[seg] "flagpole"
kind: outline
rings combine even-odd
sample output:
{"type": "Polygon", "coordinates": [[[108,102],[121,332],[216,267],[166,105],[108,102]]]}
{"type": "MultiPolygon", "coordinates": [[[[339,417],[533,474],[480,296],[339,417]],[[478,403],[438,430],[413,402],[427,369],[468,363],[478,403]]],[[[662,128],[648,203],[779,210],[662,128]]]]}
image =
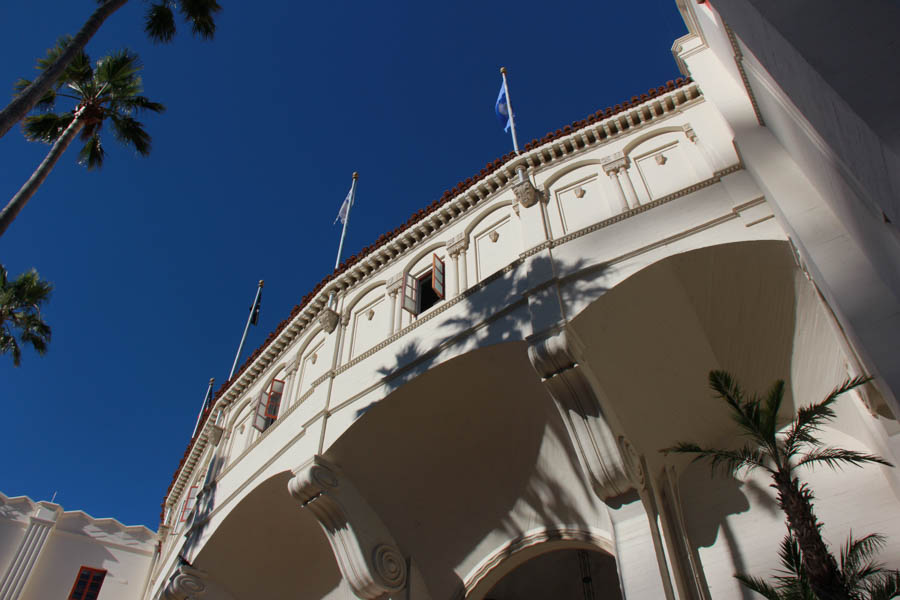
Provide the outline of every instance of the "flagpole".
{"type": "Polygon", "coordinates": [[[336,271],[340,263],[343,245],[347,228],[347,224],[349,220],[349,215],[355,200],[355,193],[358,177],[358,173],[354,172],[352,176],[352,181],[350,193],[350,202],[347,211],[347,213],[343,221],[343,226],[335,266],[336,271]]]}
{"type": "Polygon", "coordinates": [[[210,378],[207,391],[199,414],[196,422],[194,431],[192,435],[192,439],[196,435],[202,416],[207,407],[207,403],[211,400],[213,387],[215,378],[210,378]]]}
{"type": "Polygon", "coordinates": [[[250,325],[253,318],[254,312],[257,307],[261,295],[261,291],[264,285],[264,281],[260,279],[258,286],[258,290],[249,314],[236,356],[228,379],[230,381],[235,372],[250,325]]]}
{"type": "Polygon", "coordinates": [[[520,153],[518,145],[514,117],[514,113],[508,88],[507,75],[506,67],[501,67],[500,69],[502,76],[508,111],[515,153],[519,155],[520,153]]]}

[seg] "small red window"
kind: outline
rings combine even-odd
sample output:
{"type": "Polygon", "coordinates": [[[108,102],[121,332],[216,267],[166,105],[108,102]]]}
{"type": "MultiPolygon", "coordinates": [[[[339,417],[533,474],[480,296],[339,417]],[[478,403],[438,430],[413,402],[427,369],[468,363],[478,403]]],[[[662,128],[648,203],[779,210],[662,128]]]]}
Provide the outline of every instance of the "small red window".
{"type": "Polygon", "coordinates": [[[277,419],[285,383],[284,381],[275,379],[272,382],[267,398],[265,415],[267,419],[273,420],[277,419]]]}
{"type": "Polygon", "coordinates": [[[97,600],[100,589],[107,572],[106,570],[98,569],[82,566],[79,571],[78,575],[68,598],[68,600],[97,600]]]}
{"type": "Polygon", "coordinates": [[[179,522],[185,522],[188,516],[193,508],[195,504],[198,490],[198,486],[192,486],[189,490],[188,494],[185,500],[179,522]]]}

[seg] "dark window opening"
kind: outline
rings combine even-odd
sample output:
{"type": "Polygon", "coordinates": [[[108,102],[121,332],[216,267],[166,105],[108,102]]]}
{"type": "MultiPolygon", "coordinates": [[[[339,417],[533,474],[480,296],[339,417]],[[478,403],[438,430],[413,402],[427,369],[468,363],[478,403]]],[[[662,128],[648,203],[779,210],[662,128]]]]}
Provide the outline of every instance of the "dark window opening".
{"type": "Polygon", "coordinates": [[[79,571],[78,575],[68,598],[68,600],[95,600],[98,598],[100,589],[107,572],[106,570],[98,569],[82,566],[79,571]]]}
{"type": "Polygon", "coordinates": [[[433,275],[433,271],[430,270],[418,279],[419,297],[419,302],[418,313],[424,312],[439,302],[441,298],[432,285],[433,275]]]}

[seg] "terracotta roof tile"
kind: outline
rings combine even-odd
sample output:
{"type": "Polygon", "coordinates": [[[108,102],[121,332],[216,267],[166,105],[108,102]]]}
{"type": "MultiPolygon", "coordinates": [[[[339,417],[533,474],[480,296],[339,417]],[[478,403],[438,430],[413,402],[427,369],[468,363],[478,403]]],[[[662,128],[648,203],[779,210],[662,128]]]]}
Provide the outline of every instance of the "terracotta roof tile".
{"type": "MultiPolygon", "coordinates": [[[[513,151],[490,162],[473,177],[469,177],[458,183],[450,190],[445,190],[439,199],[411,215],[404,225],[378,237],[376,241],[343,261],[335,270],[320,281],[309,294],[305,295],[291,311],[289,318],[284,320],[270,333],[266,339],[246,360],[232,378],[221,385],[209,407],[203,414],[195,435],[190,441],[166,493],[167,498],[175,484],[179,473],[194,446],[215,403],[282,331],[317,295],[325,285],[371,253],[438,208],[490,175],[516,156],[513,151]]],[[[654,97],[667,93],[690,83],[691,78],[678,78],[638,96],[632,96],[631,100],[602,109],[587,117],[525,144],[524,150],[530,150],[568,135],[573,131],[610,117],[654,97]]],[[[162,506],[161,521],[164,519],[165,497],[162,506]]]]}

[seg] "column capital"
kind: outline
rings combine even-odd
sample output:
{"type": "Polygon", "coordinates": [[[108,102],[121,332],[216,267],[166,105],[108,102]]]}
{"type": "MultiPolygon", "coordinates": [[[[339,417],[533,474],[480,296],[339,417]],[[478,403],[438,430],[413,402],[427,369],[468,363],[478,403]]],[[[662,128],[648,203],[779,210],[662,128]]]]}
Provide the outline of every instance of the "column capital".
{"type": "Polygon", "coordinates": [[[456,257],[463,251],[467,250],[469,243],[468,235],[465,233],[461,233],[449,239],[447,246],[447,250],[452,259],[456,257]]]}
{"type": "Polygon", "coordinates": [[[601,162],[601,166],[606,174],[609,175],[616,173],[622,169],[627,169],[630,163],[629,159],[621,151],[603,158],[601,162]]]}
{"type": "Polygon", "coordinates": [[[317,455],[313,458],[313,464],[297,473],[288,484],[289,493],[313,514],[326,534],[342,574],[358,597],[369,600],[377,600],[397,593],[407,586],[407,562],[387,528],[375,511],[337,466],[317,455]]]}
{"type": "Polygon", "coordinates": [[[217,600],[233,600],[233,596],[222,587],[211,580],[206,572],[182,563],[172,574],[161,595],[162,600],[198,600],[202,599],[217,600]]]}
{"type": "Polygon", "coordinates": [[[403,278],[403,273],[398,273],[388,279],[386,286],[386,290],[388,294],[393,295],[397,294],[402,286],[403,278]]]}

